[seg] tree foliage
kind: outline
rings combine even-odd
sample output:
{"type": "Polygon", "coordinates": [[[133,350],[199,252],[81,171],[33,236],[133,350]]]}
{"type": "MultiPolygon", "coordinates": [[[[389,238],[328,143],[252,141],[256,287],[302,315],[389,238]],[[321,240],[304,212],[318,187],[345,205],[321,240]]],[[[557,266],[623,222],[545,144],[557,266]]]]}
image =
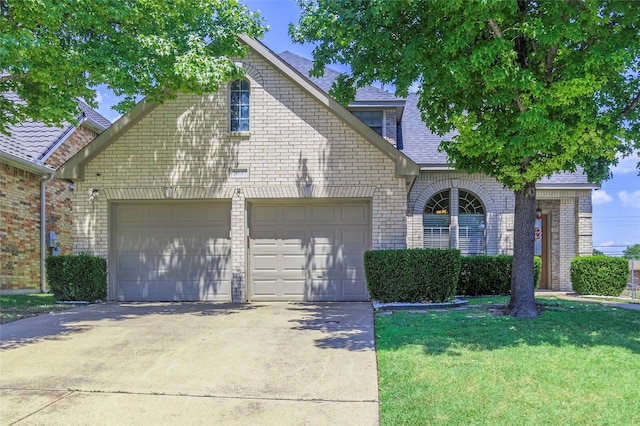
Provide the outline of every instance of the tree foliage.
{"type": "Polygon", "coordinates": [[[627,259],[631,259],[640,260],[640,244],[636,244],[632,246],[631,246],[624,250],[624,257],[627,259]]]}
{"type": "Polygon", "coordinates": [[[153,102],[159,102],[180,92],[197,93],[216,91],[220,83],[228,80],[240,72],[229,58],[242,55],[244,49],[236,35],[243,34],[260,37],[265,29],[259,16],[234,0],[89,0],[80,2],[73,0],[0,0],[0,130],[7,132],[7,126],[31,118],[53,125],[76,116],[77,97],[82,97],[95,108],[95,86],[105,84],[124,99],[115,108],[122,113],[131,108],[137,97],[142,96],[153,102]]]}
{"type": "Polygon", "coordinates": [[[448,155],[451,165],[461,170],[486,173],[514,191],[516,196],[513,280],[509,312],[520,317],[513,302],[526,293],[522,316],[533,316],[533,238],[527,230],[533,229],[536,181],[559,172],[573,172],[582,166],[593,183],[608,178],[610,165],[615,163],[617,153],[627,154],[633,150],[634,141],[640,141],[640,9],[636,2],[623,0],[519,0],[497,1],[475,0],[356,0],[345,2],[326,0],[299,0],[303,12],[298,24],[289,28],[295,41],[315,43],[313,75],[321,76],[326,64],[336,62],[350,65],[351,73],[338,79],[331,93],[344,103],[354,97],[355,89],[377,81],[393,84],[400,96],[406,95],[410,86],[418,81],[419,108],[428,127],[440,136],[454,129],[458,135],[441,145],[448,155]]]}

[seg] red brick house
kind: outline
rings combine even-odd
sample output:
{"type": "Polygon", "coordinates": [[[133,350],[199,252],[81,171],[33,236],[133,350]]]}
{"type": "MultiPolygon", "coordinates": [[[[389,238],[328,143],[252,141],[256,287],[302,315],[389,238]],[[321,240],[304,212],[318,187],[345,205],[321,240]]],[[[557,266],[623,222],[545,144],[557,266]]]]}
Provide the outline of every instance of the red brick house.
{"type": "Polygon", "coordinates": [[[0,133],[0,290],[4,293],[15,293],[45,291],[44,258],[54,251],[61,254],[73,253],[71,192],[74,186],[55,177],[55,170],[112,124],[83,102],[79,102],[80,114],[76,123],[66,123],[61,127],[50,127],[40,122],[29,121],[9,127],[10,136],[0,133]]]}

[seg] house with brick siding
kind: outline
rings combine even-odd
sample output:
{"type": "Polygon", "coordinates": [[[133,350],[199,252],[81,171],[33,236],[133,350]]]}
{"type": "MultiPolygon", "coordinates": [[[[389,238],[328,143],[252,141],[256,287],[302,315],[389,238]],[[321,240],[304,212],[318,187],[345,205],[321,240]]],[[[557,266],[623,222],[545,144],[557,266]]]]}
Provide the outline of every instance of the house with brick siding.
{"type": "Polygon", "coordinates": [[[0,133],[0,240],[0,290],[4,293],[37,292],[46,290],[44,267],[44,258],[53,253],[70,254],[73,249],[72,209],[71,196],[73,185],[56,177],[55,172],[60,166],[107,128],[111,123],[83,102],[79,102],[79,117],[76,123],[66,123],[60,127],[52,127],[36,121],[29,121],[9,127],[10,136],[0,133]]]}
{"type": "MultiPolygon", "coordinates": [[[[362,256],[366,250],[414,247],[456,247],[467,255],[509,253],[513,250],[513,194],[491,178],[450,169],[437,148],[441,141],[421,124],[413,95],[404,100],[376,87],[361,88],[347,109],[327,95],[336,73],[328,69],[323,78],[307,77],[312,62],[288,52],[276,55],[258,41],[242,37],[250,51],[236,63],[244,68],[245,76],[217,92],[200,96],[181,95],[160,105],[143,101],[58,169],[57,176],[74,182],[74,251],[86,251],[108,259],[108,299],[121,301],[166,300],[277,301],[281,300],[350,301],[368,300],[362,256]]],[[[545,260],[546,287],[567,290],[569,259],[591,251],[591,187],[579,173],[554,177],[539,183],[538,249],[545,260]]]]}

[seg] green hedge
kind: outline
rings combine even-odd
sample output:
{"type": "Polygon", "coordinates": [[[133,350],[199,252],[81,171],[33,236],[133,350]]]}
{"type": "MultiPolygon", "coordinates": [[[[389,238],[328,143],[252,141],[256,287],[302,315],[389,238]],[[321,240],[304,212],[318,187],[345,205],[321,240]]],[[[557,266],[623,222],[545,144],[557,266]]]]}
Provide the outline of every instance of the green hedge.
{"type": "Polygon", "coordinates": [[[627,260],[623,258],[617,258],[604,256],[575,257],[571,262],[570,273],[573,290],[580,295],[589,295],[620,296],[626,287],[629,277],[629,265],[627,260]]]}
{"type": "MultiPolygon", "coordinates": [[[[511,277],[513,256],[509,255],[497,255],[495,256],[474,256],[462,257],[462,261],[460,277],[458,284],[458,294],[470,296],[489,295],[496,295],[509,294],[511,289],[511,277]]],[[[534,287],[538,289],[541,274],[542,262],[539,257],[534,257],[534,287]]]]}
{"type": "Polygon", "coordinates": [[[413,249],[402,249],[398,250],[372,250],[365,252],[364,261],[368,290],[372,299],[382,302],[407,302],[411,303],[424,302],[442,302],[450,300],[455,296],[461,261],[459,250],[413,249]]]}
{"type": "Polygon", "coordinates": [[[57,300],[66,301],[85,301],[92,302],[106,298],[107,293],[107,276],[105,259],[84,253],[74,255],[50,256],[46,258],[46,272],[49,288],[57,300]]]}

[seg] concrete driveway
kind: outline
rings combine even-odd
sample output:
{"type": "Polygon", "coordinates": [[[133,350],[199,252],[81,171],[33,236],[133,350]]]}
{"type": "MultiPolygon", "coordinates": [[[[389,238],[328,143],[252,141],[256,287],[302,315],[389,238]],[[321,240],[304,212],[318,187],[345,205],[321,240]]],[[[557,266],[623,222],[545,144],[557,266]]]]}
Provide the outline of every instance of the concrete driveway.
{"type": "Polygon", "coordinates": [[[378,423],[378,396],[372,308],[370,303],[261,303],[241,305],[205,303],[106,303],[23,320],[0,326],[0,423],[26,425],[89,424],[140,425],[144,424],[299,425],[324,425],[331,424],[372,425],[378,423]]]}

